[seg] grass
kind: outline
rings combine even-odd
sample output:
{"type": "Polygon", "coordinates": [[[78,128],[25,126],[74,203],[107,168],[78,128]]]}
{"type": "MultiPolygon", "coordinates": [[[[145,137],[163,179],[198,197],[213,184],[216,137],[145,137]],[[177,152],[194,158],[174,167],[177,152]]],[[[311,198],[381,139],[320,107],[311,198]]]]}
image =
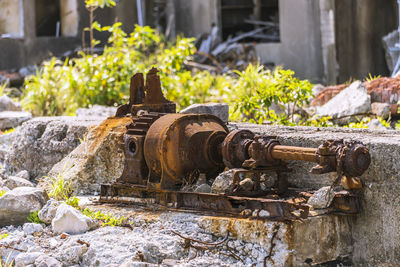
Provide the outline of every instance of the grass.
{"type": "Polygon", "coordinates": [[[11,251],[8,256],[6,260],[7,261],[3,261],[1,257],[0,258],[0,267],[12,267],[14,265],[13,261],[14,263],[13,259],[11,262],[10,259],[13,251],[11,251]]]}
{"type": "Polygon", "coordinates": [[[15,131],[15,128],[11,128],[11,129],[6,130],[1,133],[3,134],[9,134],[15,131]]]}
{"type": "Polygon", "coordinates": [[[27,218],[28,221],[32,223],[43,224],[43,220],[42,222],[38,216],[39,210],[37,211],[35,211],[31,213],[30,214],[27,218]]]}
{"type": "Polygon", "coordinates": [[[0,235],[0,240],[1,240],[9,236],[9,233],[5,233],[5,234],[0,235]]]}
{"type": "Polygon", "coordinates": [[[65,174],[70,170],[66,168],[68,161],[64,164],[64,165],[62,170],[58,173],[56,177],[51,177],[47,176],[43,177],[50,180],[50,187],[48,191],[48,195],[58,201],[61,201],[66,200],[70,198],[72,194],[71,184],[70,182],[65,180],[65,174]]]}

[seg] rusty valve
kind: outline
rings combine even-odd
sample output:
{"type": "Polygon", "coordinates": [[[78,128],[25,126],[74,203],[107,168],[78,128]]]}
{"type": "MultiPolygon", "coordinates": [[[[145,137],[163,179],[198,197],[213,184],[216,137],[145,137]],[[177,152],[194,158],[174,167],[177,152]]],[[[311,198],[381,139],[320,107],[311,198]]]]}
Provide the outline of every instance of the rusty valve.
{"type": "Polygon", "coordinates": [[[331,172],[336,172],[347,177],[356,177],[362,175],[369,167],[371,160],[368,149],[362,143],[353,141],[347,142],[341,141],[327,141],[318,148],[309,148],[280,145],[279,141],[273,136],[258,136],[248,130],[235,130],[228,135],[225,139],[222,146],[222,153],[224,162],[228,167],[233,168],[259,169],[282,165],[284,160],[295,160],[313,162],[319,164],[312,168],[310,172],[314,174],[321,174],[331,172]]]}

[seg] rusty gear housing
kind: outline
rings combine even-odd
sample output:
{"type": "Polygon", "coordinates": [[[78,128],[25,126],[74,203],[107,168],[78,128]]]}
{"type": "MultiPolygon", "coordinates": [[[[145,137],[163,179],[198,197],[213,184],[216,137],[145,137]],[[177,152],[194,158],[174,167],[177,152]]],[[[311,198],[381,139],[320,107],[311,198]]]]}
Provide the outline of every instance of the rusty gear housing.
{"type": "MultiPolygon", "coordinates": [[[[158,203],[177,208],[220,210],[231,213],[240,214],[247,209],[266,209],[273,218],[287,218],[293,215],[293,210],[299,210],[302,217],[308,213],[308,206],[297,202],[271,200],[268,194],[290,195],[286,173],[291,171],[287,166],[286,160],[298,160],[318,163],[310,172],[316,174],[331,172],[338,172],[338,178],[350,179],[362,175],[369,167],[371,160],[368,149],[361,142],[327,141],[317,148],[306,148],[281,145],[276,136],[259,136],[248,130],[237,130],[229,132],[227,127],[218,117],[207,114],[177,114],[175,104],[165,99],[162,93],[160,79],[154,67],[147,75],[145,84],[142,73],[134,75],[131,80],[130,97],[129,103],[118,108],[116,117],[130,116],[133,120],[127,127],[127,131],[124,137],[125,167],[121,176],[113,185],[102,185],[100,202],[109,202],[118,197],[128,197],[155,198],[158,203]],[[234,168],[233,189],[223,195],[208,193],[185,192],[181,190],[182,186],[193,184],[202,176],[206,182],[211,180],[226,168],[234,168]],[[268,191],[261,190],[260,181],[261,175],[268,172],[276,172],[278,176],[275,186],[268,191]],[[253,183],[253,187],[244,189],[240,185],[240,174],[250,175],[253,183]]],[[[344,212],[355,213],[358,209],[358,203],[349,190],[337,194],[336,208],[344,212]]],[[[359,183],[353,187],[359,188],[359,183]]]]}

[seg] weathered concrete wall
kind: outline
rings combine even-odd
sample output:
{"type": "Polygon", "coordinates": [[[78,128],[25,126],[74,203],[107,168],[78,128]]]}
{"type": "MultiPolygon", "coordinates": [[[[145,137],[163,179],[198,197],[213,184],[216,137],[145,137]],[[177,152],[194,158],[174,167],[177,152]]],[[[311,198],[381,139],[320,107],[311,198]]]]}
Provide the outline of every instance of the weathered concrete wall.
{"type": "Polygon", "coordinates": [[[190,1],[184,0],[174,0],[175,16],[175,24],[177,33],[182,33],[186,36],[192,36],[196,37],[202,34],[210,32],[213,24],[218,26],[219,22],[218,0],[194,0],[190,1]]]}
{"type": "Polygon", "coordinates": [[[287,68],[293,69],[300,78],[306,78],[314,82],[321,82],[323,75],[323,66],[321,41],[319,1],[311,0],[280,0],[279,4],[281,41],[281,62],[276,62],[287,68]]]}
{"type": "Polygon", "coordinates": [[[339,67],[339,77],[338,82],[345,82],[350,78],[361,79],[365,77],[370,73],[373,75],[384,74],[389,74],[386,63],[382,41],[382,37],[396,29],[398,24],[397,19],[398,8],[396,0],[351,0],[347,1],[339,0],[335,0],[336,44],[337,55],[339,67]]]}
{"type": "MultiPolygon", "coordinates": [[[[35,20],[35,1],[29,0],[16,0],[11,2],[21,4],[21,15],[23,18],[21,30],[21,39],[11,38],[0,38],[0,69],[8,69],[19,68],[26,65],[37,64],[51,55],[60,56],[66,52],[76,49],[82,45],[82,30],[89,25],[89,12],[86,10],[84,1],[76,0],[61,0],[61,37],[48,36],[36,37],[35,20]]],[[[134,29],[134,25],[137,21],[136,1],[124,0],[120,0],[116,7],[100,9],[95,12],[96,19],[102,26],[111,25],[117,20],[123,23],[123,30],[130,32],[134,29]]],[[[95,32],[95,38],[104,41],[106,40],[108,34],[95,32]]],[[[89,35],[87,32],[85,37],[87,45],[89,42],[89,35]]],[[[9,11],[0,7],[0,13],[9,11]]],[[[0,20],[7,17],[0,15],[0,20]]],[[[2,33],[1,28],[1,20],[0,23],[0,34],[2,33]]],[[[6,0],[0,0],[1,5],[3,1],[7,2],[6,0]]],[[[14,27],[17,20],[15,18],[14,27]]],[[[16,14],[9,13],[13,16],[16,14]]],[[[151,23],[150,15],[149,19],[151,23]]]]}
{"type": "MultiPolygon", "coordinates": [[[[400,217],[400,165],[397,161],[400,157],[400,131],[386,131],[382,132],[357,129],[327,128],[297,127],[281,127],[261,126],[250,124],[238,124],[239,128],[246,128],[258,132],[270,135],[278,135],[281,144],[316,147],[325,140],[334,139],[352,139],[364,142],[370,150],[372,161],[370,168],[361,178],[363,182],[363,188],[361,193],[362,201],[361,213],[352,218],[351,231],[353,242],[353,261],[358,266],[376,266],[383,263],[391,264],[397,267],[400,263],[400,217]]],[[[288,176],[292,184],[302,187],[318,188],[324,185],[330,185],[335,175],[331,174],[325,175],[312,175],[307,172],[314,164],[300,163],[289,164],[296,170],[288,176]]]]}
{"type": "Polygon", "coordinates": [[[23,32],[22,31],[22,27],[23,27],[21,18],[20,18],[22,14],[21,9],[21,5],[22,1],[16,0],[0,0],[0,36],[4,34],[14,37],[22,37],[23,32]]]}

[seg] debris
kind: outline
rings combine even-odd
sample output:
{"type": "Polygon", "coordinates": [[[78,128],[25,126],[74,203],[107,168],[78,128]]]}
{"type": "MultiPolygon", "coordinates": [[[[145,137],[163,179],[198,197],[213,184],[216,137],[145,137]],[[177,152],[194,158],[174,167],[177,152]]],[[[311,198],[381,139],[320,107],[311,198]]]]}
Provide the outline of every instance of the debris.
{"type": "Polygon", "coordinates": [[[224,103],[205,103],[201,104],[193,104],[186,108],[181,111],[180,113],[185,114],[193,113],[198,114],[210,114],[215,116],[219,118],[224,122],[228,122],[229,118],[229,105],[224,103]]]}
{"type": "Polygon", "coordinates": [[[214,250],[219,248],[217,247],[222,247],[227,249],[230,253],[231,254],[227,254],[223,253],[225,255],[232,257],[237,260],[243,261],[228,245],[228,241],[229,233],[228,231],[226,236],[223,240],[214,243],[206,242],[188,237],[186,237],[177,232],[173,230],[170,231],[175,234],[184,239],[184,244],[182,245],[185,249],[192,248],[203,251],[210,250],[214,250]],[[203,245],[204,246],[197,245],[196,243],[203,245]]]}
{"type": "Polygon", "coordinates": [[[46,224],[51,224],[52,221],[56,215],[57,209],[58,207],[62,202],[54,200],[55,199],[50,199],[43,207],[38,213],[38,216],[40,220],[46,224]]]}
{"type": "Polygon", "coordinates": [[[367,90],[360,81],[358,81],[353,83],[334,97],[321,107],[317,107],[317,112],[318,116],[324,117],[328,116],[335,120],[343,119],[348,120],[352,116],[368,114],[371,110],[371,97],[368,95],[367,90]]]}
{"type": "Polygon", "coordinates": [[[32,117],[31,113],[27,112],[19,111],[4,111],[0,112],[0,130],[4,130],[14,128],[31,119],[32,117]]]}
{"type": "Polygon", "coordinates": [[[70,236],[66,233],[62,233],[60,236],[61,239],[65,239],[69,237],[70,236]]]}
{"type": "Polygon", "coordinates": [[[40,267],[61,267],[63,266],[59,261],[54,258],[47,255],[40,255],[35,261],[35,266],[40,267]]]}
{"type": "Polygon", "coordinates": [[[222,193],[223,194],[227,192],[232,192],[234,188],[233,181],[233,174],[234,170],[229,170],[219,174],[215,179],[212,185],[212,193],[220,194],[222,193]]]}
{"type": "Polygon", "coordinates": [[[12,189],[19,187],[34,187],[34,184],[27,180],[26,179],[14,176],[8,176],[4,184],[9,188],[12,189]]]}
{"type": "Polygon", "coordinates": [[[19,187],[7,192],[0,198],[0,227],[13,224],[17,225],[26,222],[28,217],[30,213],[41,209],[48,199],[46,192],[42,188],[26,187],[19,187]]]}
{"type": "Polygon", "coordinates": [[[34,264],[36,259],[43,255],[46,255],[42,252],[24,252],[26,253],[22,253],[18,254],[16,258],[14,259],[15,267],[23,267],[27,266],[32,265],[34,264]]]}
{"type": "Polygon", "coordinates": [[[242,190],[250,192],[253,191],[254,185],[254,183],[252,179],[250,178],[245,178],[244,180],[240,181],[240,183],[239,184],[242,190]]]}
{"type": "Polygon", "coordinates": [[[368,124],[368,129],[373,130],[387,130],[387,128],[381,123],[379,119],[372,119],[368,124]]]}
{"type": "Polygon", "coordinates": [[[97,125],[103,120],[100,118],[80,118],[69,116],[71,117],[45,117],[35,118],[24,123],[17,131],[13,132],[13,142],[10,147],[5,160],[4,168],[7,173],[15,173],[24,170],[28,170],[31,178],[35,179],[39,177],[48,176],[51,168],[58,162],[64,158],[75,148],[81,143],[81,141],[92,126],[97,125]]]}
{"type": "Polygon", "coordinates": [[[44,229],[42,225],[37,223],[25,223],[23,226],[23,230],[26,235],[33,235],[35,233],[43,231],[43,229],[44,229]]]}
{"type": "Polygon", "coordinates": [[[20,104],[13,101],[12,99],[5,95],[1,95],[3,96],[0,96],[0,112],[7,111],[22,111],[21,105],[20,104]]]}
{"type": "Polygon", "coordinates": [[[88,242],[78,239],[77,242],[78,243],[82,245],[87,245],[85,246],[90,247],[90,244],[88,242]]]}
{"type": "Polygon", "coordinates": [[[279,231],[280,227],[280,225],[279,224],[275,224],[273,228],[272,236],[270,240],[270,246],[268,255],[264,258],[264,267],[268,266],[267,265],[267,261],[271,261],[274,266],[275,264],[276,263],[272,260],[273,252],[275,245],[274,241],[279,231]]]}
{"type": "Polygon", "coordinates": [[[333,190],[331,190],[331,186],[327,186],[321,188],[312,195],[309,199],[307,203],[307,204],[311,205],[314,209],[323,209],[328,208],[331,204],[334,198],[335,194],[333,190]]]}
{"type": "Polygon", "coordinates": [[[66,204],[62,203],[57,209],[56,215],[52,222],[52,228],[55,233],[63,233],[65,232],[70,234],[74,234],[83,233],[93,228],[97,225],[95,221],[84,215],[79,211],[72,207],[66,204]]]}
{"type": "Polygon", "coordinates": [[[202,184],[198,186],[194,191],[194,192],[201,193],[211,193],[212,190],[210,185],[206,184],[202,184]]]}

